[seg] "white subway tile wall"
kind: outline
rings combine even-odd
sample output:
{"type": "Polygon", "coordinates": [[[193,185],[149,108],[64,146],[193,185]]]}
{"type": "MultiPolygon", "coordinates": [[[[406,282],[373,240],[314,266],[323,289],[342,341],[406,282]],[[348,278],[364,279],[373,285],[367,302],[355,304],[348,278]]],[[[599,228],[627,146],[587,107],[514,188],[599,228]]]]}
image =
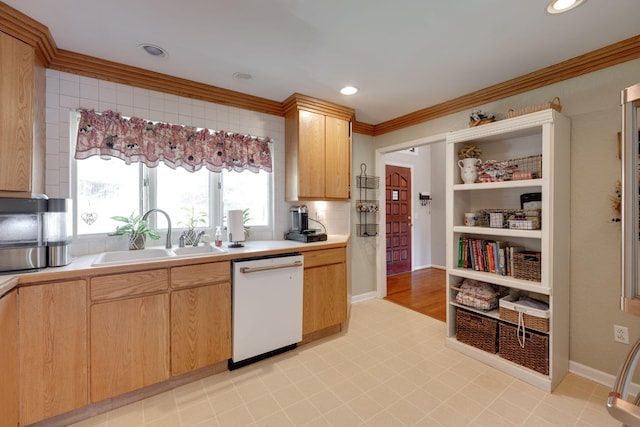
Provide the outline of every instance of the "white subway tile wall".
{"type": "MultiPolygon", "coordinates": [[[[73,151],[70,140],[70,110],[86,108],[98,111],[113,110],[125,116],[134,116],[153,120],[270,137],[274,140],[273,150],[274,196],[274,229],[267,232],[252,232],[251,240],[280,240],[289,226],[288,211],[290,204],[284,201],[284,118],[163,93],[47,69],[46,80],[46,194],[50,197],[71,197],[73,151]]],[[[325,205],[323,222],[330,234],[349,234],[349,202],[332,202],[325,205]]],[[[96,238],[78,238],[73,240],[72,251],[75,256],[124,248],[123,239],[111,237],[96,238]]]]}

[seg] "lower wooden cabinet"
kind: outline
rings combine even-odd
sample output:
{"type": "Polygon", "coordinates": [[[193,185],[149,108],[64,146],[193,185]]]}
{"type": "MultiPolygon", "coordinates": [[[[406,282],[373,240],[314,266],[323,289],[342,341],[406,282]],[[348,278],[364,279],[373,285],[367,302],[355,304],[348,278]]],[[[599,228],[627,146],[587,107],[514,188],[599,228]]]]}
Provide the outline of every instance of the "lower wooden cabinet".
{"type": "Polygon", "coordinates": [[[21,287],[19,291],[19,303],[20,399],[20,425],[26,425],[82,407],[88,403],[87,384],[87,305],[86,282],[83,280],[71,281],[21,287]]]}
{"type": "Polygon", "coordinates": [[[231,319],[230,282],[216,284],[174,291],[171,295],[171,375],[176,376],[231,358],[231,319]]]}
{"type": "Polygon", "coordinates": [[[171,269],[171,376],[179,375],[229,359],[231,355],[231,269],[229,261],[217,262],[175,267],[171,269]]]}
{"type": "Polygon", "coordinates": [[[14,427],[18,425],[18,329],[17,323],[18,321],[17,294],[17,290],[13,290],[0,298],[0,367],[2,367],[2,379],[0,382],[0,427],[14,427]]]}
{"type": "Polygon", "coordinates": [[[303,308],[303,335],[342,323],[347,320],[347,281],[346,252],[345,248],[304,252],[305,267],[304,273],[303,308]]]}
{"type": "Polygon", "coordinates": [[[91,340],[90,351],[91,401],[96,402],[169,379],[169,294],[163,293],[95,304],[91,306],[90,335],[91,340]]]}

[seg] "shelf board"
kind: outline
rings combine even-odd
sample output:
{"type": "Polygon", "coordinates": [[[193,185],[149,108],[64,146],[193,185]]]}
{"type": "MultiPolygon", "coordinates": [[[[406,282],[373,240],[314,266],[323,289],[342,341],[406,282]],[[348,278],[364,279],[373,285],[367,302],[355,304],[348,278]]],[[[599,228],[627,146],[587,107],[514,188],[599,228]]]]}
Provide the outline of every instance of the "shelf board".
{"type": "Polygon", "coordinates": [[[524,381],[546,392],[551,392],[552,384],[549,376],[541,374],[502,358],[498,355],[489,353],[469,345],[463,343],[456,340],[455,336],[446,338],[445,343],[447,347],[456,350],[485,364],[500,370],[514,377],[524,381]]]}
{"type": "Polygon", "coordinates": [[[514,188],[542,187],[543,179],[532,179],[528,180],[520,180],[497,182],[466,184],[453,184],[453,191],[481,190],[503,189],[514,188]]]}
{"type": "Polygon", "coordinates": [[[534,292],[545,295],[551,295],[551,289],[538,282],[534,282],[515,278],[511,276],[504,276],[491,273],[462,268],[447,268],[447,274],[491,283],[516,289],[534,292]]]}
{"type": "Polygon", "coordinates": [[[499,312],[498,308],[487,311],[482,310],[467,306],[456,302],[455,302],[453,298],[451,302],[450,300],[450,305],[472,312],[476,313],[480,315],[498,320],[500,320],[499,312]]]}
{"type": "Polygon", "coordinates": [[[460,233],[492,236],[513,237],[521,237],[535,239],[542,239],[542,230],[527,230],[503,228],[482,227],[474,226],[453,226],[453,233],[460,233]]]}

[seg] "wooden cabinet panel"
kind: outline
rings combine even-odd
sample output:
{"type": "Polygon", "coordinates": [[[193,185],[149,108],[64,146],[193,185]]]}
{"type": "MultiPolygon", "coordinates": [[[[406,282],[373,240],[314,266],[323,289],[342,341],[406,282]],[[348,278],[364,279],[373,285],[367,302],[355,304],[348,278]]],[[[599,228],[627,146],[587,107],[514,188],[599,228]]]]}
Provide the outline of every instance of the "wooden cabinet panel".
{"type": "Polygon", "coordinates": [[[95,301],[100,300],[117,298],[137,295],[160,291],[167,290],[169,285],[169,279],[168,270],[164,269],[157,269],[137,272],[93,277],[91,280],[91,299],[95,301]]]}
{"type": "Polygon", "coordinates": [[[344,322],[347,318],[346,263],[309,268],[305,267],[304,274],[303,309],[303,335],[313,332],[344,322]]]}
{"type": "Polygon", "coordinates": [[[86,283],[82,280],[41,285],[27,286],[19,289],[20,389],[20,415],[21,425],[25,425],[79,408],[87,404],[88,398],[87,357],[87,334],[86,283]]]}
{"type": "Polygon", "coordinates": [[[171,287],[175,289],[185,287],[224,282],[230,282],[231,268],[229,260],[223,262],[200,264],[187,266],[175,267],[171,269],[171,287]]]}
{"type": "Polygon", "coordinates": [[[339,248],[311,251],[306,251],[302,252],[304,256],[304,267],[307,268],[338,263],[345,263],[346,257],[346,248],[339,248]]]}
{"type": "Polygon", "coordinates": [[[182,374],[231,358],[231,309],[230,282],[223,283],[176,291],[171,294],[171,372],[173,376],[182,374]]]}
{"type": "Polygon", "coordinates": [[[23,192],[32,192],[31,182],[32,166],[34,113],[33,115],[35,53],[32,47],[6,34],[0,32],[0,180],[0,191],[23,192]]]}
{"type": "Polygon", "coordinates": [[[9,293],[0,299],[0,365],[2,368],[2,381],[0,381],[0,427],[14,427],[18,425],[18,360],[17,291],[14,290],[9,293]]]}
{"type": "Polygon", "coordinates": [[[333,117],[327,116],[325,119],[325,154],[326,158],[325,167],[325,197],[332,199],[350,199],[351,172],[351,150],[350,127],[349,121],[333,117]]]}
{"type": "Polygon", "coordinates": [[[169,294],[161,294],[95,304],[91,306],[90,333],[91,343],[90,347],[91,361],[90,369],[91,385],[91,401],[96,402],[169,379],[169,294]]]}
{"type": "Polygon", "coordinates": [[[299,184],[298,196],[302,198],[321,199],[325,197],[325,118],[326,116],[306,111],[299,111],[298,157],[298,186],[299,184]]]}

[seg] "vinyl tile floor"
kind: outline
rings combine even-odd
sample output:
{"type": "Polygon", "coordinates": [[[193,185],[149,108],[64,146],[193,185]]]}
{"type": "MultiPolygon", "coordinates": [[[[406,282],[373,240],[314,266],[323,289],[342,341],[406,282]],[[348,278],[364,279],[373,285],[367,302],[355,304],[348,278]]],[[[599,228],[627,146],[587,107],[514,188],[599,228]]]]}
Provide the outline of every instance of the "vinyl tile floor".
{"type": "Polygon", "coordinates": [[[570,373],[554,392],[549,394],[445,347],[446,326],[442,322],[384,300],[375,299],[351,305],[350,318],[343,332],[269,359],[229,372],[224,372],[77,423],[75,427],[100,427],[275,426],[279,427],[294,426],[519,426],[534,427],[557,426],[621,426],[606,413],[605,403],[609,388],[570,373]]]}

